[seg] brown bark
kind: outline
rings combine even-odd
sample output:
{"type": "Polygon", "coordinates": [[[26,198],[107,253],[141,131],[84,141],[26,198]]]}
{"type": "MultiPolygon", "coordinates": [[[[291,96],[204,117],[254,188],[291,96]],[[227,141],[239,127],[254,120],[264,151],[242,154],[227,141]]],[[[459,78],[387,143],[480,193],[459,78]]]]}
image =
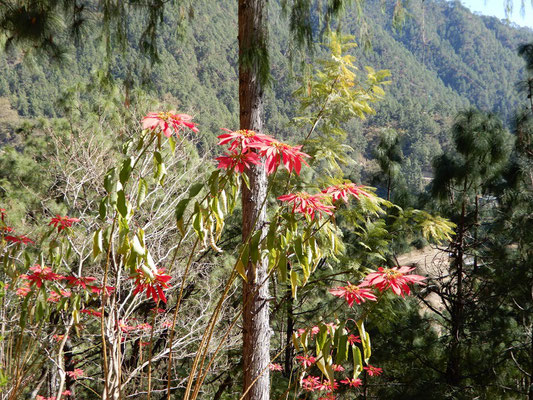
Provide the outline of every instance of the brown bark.
{"type": "MultiPolygon", "coordinates": [[[[249,261],[246,267],[247,282],[243,282],[243,386],[244,400],[268,400],[270,396],[270,387],[268,366],[270,359],[270,338],[268,296],[268,264],[265,258],[254,264],[249,261]]],[[[266,0],[239,0],[238,11],[239,37],[239,82],[240,128],[260,132],[262,128],[263,98],[263,90],[259,74],[259,58],[254,50],[264,46],[266,39],[266,0]]],[[[250,189],[243,182],[242,208],[243,212],[242,231],[243,242],[247,240],[256,230],[261,229],[265,236],[266,218],[265,202],[267,189],[266,172],[262,166],[255,166],[246,172],[249,179],[250,189]]]]}

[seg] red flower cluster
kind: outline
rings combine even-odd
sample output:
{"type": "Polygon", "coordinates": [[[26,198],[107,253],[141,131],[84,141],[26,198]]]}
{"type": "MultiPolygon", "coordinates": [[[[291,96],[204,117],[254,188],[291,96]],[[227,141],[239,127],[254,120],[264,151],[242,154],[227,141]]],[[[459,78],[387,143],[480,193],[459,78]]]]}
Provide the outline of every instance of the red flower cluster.
{"type": "Polygon", "coordinates": [[[361,343],[361,341],[360,336],[355,336],[357,335],[350,334],[347,339],[350,344],[353,345],[355,344],[353,343],[361,343]]]}
{"type": "Polygon", "coordinates": [[[67,280],[69,285],[74,286],[82,286],[85,290],[88,286],[90,288],[93,286],[89,285],[89,284],[96,281],[96,278],[92,277],[81,277],[69,276],[65,276],[64,279],[67,280]]]}
{"type": "Polygon", "coordinates": [[[138,268],[136,276],[130,277],[135,280],[136,287],[133,293],[134,295],[138,293],[144,292],[146,289],[147,298],[151,297],[157,304],[158,298],[165,303],[167,301],[163,290],[169,287],[167,284],[171,277],[171,276],[163,274],[164,270],[162,269],[158,269],[157,274],[153,274],[153,278],[144,274],[142,270],[138,268]]]}
{"type": "Polygon", "coordinates": [[[326,379],[322,381],[318,377],[309,375],[307,378],[301,380],[301,385],[303,390],[312,392],[317,391],[333,391],[339,388],[338,384],[336,380],[331,381],[326,379]]]}
{"type": "Polygon", "coordinates": [[[316,361],[316,357],[312,356],[297,356],[296,359],[300,361],[301,365],[305,368],[309,367],[315,363],[316,361]]]}
{"type": "Polygon", "coordinates": [[[322,195],[320,194],[312,195],[308,193],[304,192],[298,192],[298,193],[279,196],[278,200],[289,203],[293,203],[293,207],[292,211],[293,213],[297,212],[311,217],[311,219],[314,219],[316,213],[324,213],[328,215],[332,215],[335,207],[322,203],[322,195]]]}
{"type": "Polygon", "coordinates": [[[9,235],[4,238],[7,242],[16,243],[28,244],[31,243],[33,244],[34,242],[30,239],[23,235],[14,236],[10,235],[9,235]]]}
{"type": "Polygon", "coordinates": [[[331,366],[333,371],[337,372],[341,372],[345,370],[345,368],[340,365],[336,364],[332,364],[332,366],[331,366]]]}
{"type": "Polygon", "coordinates": [[[351,195],[357,199],[362,195],[369,197],[368,193],[364,190],[364,186],[359,186],[355,184],[350,182],[351,183],[345,183],[332,186],[322,190],[322,193],[331,195],[334,202],[341,199],[346,203],[348,203],[348,195],[351,195]]]}
{"type": "Polygon", "coordinates": [[[31,285],[34,284],[40,289],[44,281],[55,281],[64,279],[63,276],[55,273],[48,267],[43,267],[38,264],[28,269],[33,272],[28,275],[21,275],[20,278],[25,279],[30,282],[31,285]]]}
{"type": "Polygon", "coordinates": [[[129,325],[125,322],[123,320],[119,320],[118,325],[122,332],[127,333],[134,331],[148,331],[152,329],[151,325],[147,323],[143,323],[138,325],[129,325]]]}
{"type": "Polygon", "coordinates": [[[172,134],[172,129],[178,137],[180,131],[186,127],[190,129],[194,132],[199,132],[195,124],[191,122],[192,118],[190,115],[184,114],[175,114],[174,110],[169,112],[151,112],[142,119],[142,128],[154,131],[159,129],[166,137],[170,137],[172,134]]]}
{"type": "Polygon", "coordinates": [[[71,297],[72,292],[64,290],[60,290],[60,294],[55,291],[51,291],[49,298],[46,300],[49,302],[57,303],[58,302],[63,298],[67,298],[71,297]]]}
{"type": "Polygon", "coordinates": [[[271,174],[275,172],[280,164],[283,162],[283,165],[290,173],[293,169],[299,176],[302,164],[308,165],[305,159],[311,157],[299,150],[303,147],[301,146],[291,146],[272,138],[269,143],[260,143],[255,146],[259,151],[259,154],[265,158],[265,165],[267,174],[271,174]]]}
{"type": "Polygon", "coordinates": [[[321,384],[320,379],[319,377],[309,375],[304,379],[301,380],[301,385],[303,390],[308,391],[313,391],[317,390],[319,385],[321,384]]]}
{"type": "Polygon", "coordinates": [[[245,169],[249,168],[252,164],[260,164],[260,157],[265,157],[265,166],[267,174],[273,174],[281,163],[290,172],[294,170],[299,175],[302,163],[306,165],[305,158],[310,156],[300,151],[302,146],[291,146],[281,142],[268,135],[263,134],[250,130],[245,130],[233,131],[224,129],[227,133],[217,136],[220,140],[218,144],[223,145],[229,144],[229,152],[224,156],[216,158],[219,162],[218,168],[223,169],[234,169],[242,173],[245,169]]]}
{"type": "Polygon", "coordinates": [[[66,374],[72,379],[76,380],[84,376],[85,374],[83,370],[78,368],[77,368],[73,370],[75,371],[67,371],[66,374]]]}
{"type": "Polygon", "coordinates": [[[268,142],[274,139],[268,135],[258,133],[252,130],[244,130],[232,131],[228,129],[224,128],[222,129],[228,133],[226,133],[218,136],[219,141],[218,145],[224,145],[229,144],[229,151],[239,150],[244,153],[248,149],[255,148],[259,145],[268,143],[268,142]]]}
{"type": "Polygon", "coordinates": [[[377,272],[368,274],[360,286],[375,286],[378,290],[382,292],[389,288],[391,288],[395,294],[404,297],[404,294],[410,295],[410,289],[409,284],[424,284],[422,281],[426,279],[425,277],[413,274],[407,274],[415,269],[410,267],[403,267],[385,268],[379,267],[377,272]]]}
{"type": "Polygon", "coordinates": [[[373,365],[367,365],[369,366],[365,366],[364,369],[370,377],[371,376],[377,376],[381,374],[382,373],[382,369],[377,367],[371,366],[373,365]]]}
{"type": "Polygon", "coordinates": [[[49,226],[52,225],[56,228],[57,228],[59,232],[67,228],[71,227],[73,223],[81,221],[77,218],[71,218],[67,216],[61,216],[57,214],[56,217],[52,218],[50,224],[49,222],[49,226]]]}
{"type": "Polygon", "coordinates": [[[357,378],[346,378],[345,380],[341,380],[340,382],[351,387],[357,387],[362,385],[362,380],[357,378]]]}
{"type": "Polygon", "coordinates": [[[245,169],[249,169],[253,165],[257,165],[261,164],[260,158],[256,153],[248,151],[243,153],[236,150],[230,150],[230,153],[225,153],[225,156],[217,157],[216,160],[220,162],[217,168],[222,169],[231,170],[235,170],[241,173],[243,173],[245,169]]]}
{"type": "Polygon", "coordinates": [[[283,371],[283,367],[280,364],[272,363],[270,364],[269,365],[269,369],[272,371],[283,371]]]}
{"type": "Polygon", "coordinates": [[[100,318],[102,315],[102,313],[98,311],[96,311],[92,309],[83,309],[79,312],[87,314],[100,318]]]}
{"type": "Polygon", "coordinates": [[[354,285],[347,281],[347,285],[344,287],[339,287],[328,290],[333,295],[339,297],[344,297],[349,307],[352,307],[354,302],[360,304],[368,299],[372,301],[377,301],[377,297],[372,293],[371,289],[363,288],[364,287],[354,285]]]}

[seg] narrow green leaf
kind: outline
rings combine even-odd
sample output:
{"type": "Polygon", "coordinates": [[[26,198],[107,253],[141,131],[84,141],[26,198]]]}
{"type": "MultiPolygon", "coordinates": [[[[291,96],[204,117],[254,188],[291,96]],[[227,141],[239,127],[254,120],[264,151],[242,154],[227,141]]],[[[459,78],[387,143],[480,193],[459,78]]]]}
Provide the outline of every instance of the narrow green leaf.
{"type": "Polygon", "coordinates": [[[175,154],[176,144],[176,140],[172,134],[168,139],[168,143],[169,143],[172,154],[173,155],[175,154]]]}
{"type": "Polygon", "coordinates": [[[363,370],[362,358],[361,353],[359,347],[354,344],[353,346],[352,344],[352,351],[353,359],[354,371],[353,378],[356,379],[360,374],[363,370]]]}
{"type": "Polygon", "coordinates": [[[107,192],[110,193],[113,191],[113,184],[116,172],[115,168],[110,168],[106,173],[104,177],[104,187],[107,192]]]}
{"type": "Polygon", "coordinates": [[[291,269],[290,276],[291,285],[292,295],[295,300],[296,300],[297,296],[298,278],[296,271],[292,270],[291,269]]]}
{"type": "Polygon", "coordinates": [[[286,252],[282,251],[279,258],[278,266],[280,277],[280,281],[282,282],[286,282],[287,280],[287,271],[288,273],[287,266],[287,261],[286,252]]]}
{"type": "Polygon", "coordinates": [[[340,364],[348,359],[348,344],[347,335],[341,335],[339,339],[336,348],[337,348],[336,359],[336,364],[340,364]]]}
{"type": "Polygon", "coordinates": [[[142,257],[143,256],[145,255],[146,251],[146,250],[139,240],[139,239],[136,234],[133,238],[132,244],[132,248],[133,252],[142,257]]]}
{"type": "Polygon", "coordinates": [[[123,190],[119,190],[117,193],[117,204],[116,206],[118,211],[122,216],[122,217],[126,218],[128,213],[128,209],[126,201],[125,194],[123,190]]]}
{"type": "Polygon", "coordinates": [[[189,198],[190,199],[194,198],[201,190],[204,186],[204,184],[202,183],[196,183],[190,187],[188,194],[189,198]]]}
{"type": "Polygon", "coordinates": [[[245,267],[241,259],[237,260],[236,269],[239,274],[243,279],[246,283],[247,282],[247,278],[245,270],[245,267]]]}
{"type": "Polygon", "coordinates": [[[123,186],[127,182],[131,174],[133,162],[133,158],[129,157],[122,162],[121,167],[119,174],[119,179],[123,186]]]}
{"type": "Polygon", "coordinates": [[[186,198],[188,199],[183,199],[179,201],[176,207],[175,214],[176,221],[178,221],[182,219],[187,206],[190,201],[190,198],[186,198]]]}
{"type": "Polygon", "coordinates": [[[93,238],[93,258],[97,258],[96,257],[103,252],[103,238],[102,231],[103,230],[99,229],[94,233],[93,238]]]}
{"type": "Polygon", "coordinates": [[[101,199],[99,206],[99,215],[102,220],[105,220],[107,216],[107,206],[108,196],[105,196],[105,197],[101,199]]]}
{"type": "Polygon", "coordinates": [[[140,206],[144,201],[146,197],[148,190],[148,185],[145,179],[144,178],[140,178],[138,185],[137,198],[137,205],[140,206]]]}

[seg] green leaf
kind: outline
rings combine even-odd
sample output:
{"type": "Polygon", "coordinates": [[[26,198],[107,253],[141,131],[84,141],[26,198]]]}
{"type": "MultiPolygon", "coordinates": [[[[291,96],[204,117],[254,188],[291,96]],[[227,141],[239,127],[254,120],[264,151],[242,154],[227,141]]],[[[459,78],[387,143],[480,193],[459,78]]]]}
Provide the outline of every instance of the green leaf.
{"type": "Polygon", "coordinates": [[[142,257],[143,256],[145,255],[146,251],[146,250],[142,244],[136,234],[133,238],[132,244],[132,248],[133,252],[142,257]]]}
{"type": "Polygon", "coordinates": [[[175,154],[176,144],[176,140],[172,134],[168,139],[168,143],[169,143],[172,154],[173,155],[175,154]]]}
{"type": "Polygon", "coordinates": [[[208,180],[209,187],[210,189],[210,194],[215,197],[218,193],[219,189],[219,179],[220,171],[221,170],[217,169],[212,172],[212,173],[208,180]]]}
{"type": "Polygon", "coordinates": [[[146,197],[148,190],[148,185],[145,179],[144,178],[140,178],[138,185],[137,198],[137,205],[140,206],[144,201],[146,197]]]}
{"type": "Polygon", "coordinates": [[[108,196],[105,196],[105,197],[101,199],[99,206],[99,215],[102,220],[105,220],[107,216],[107,208],[108,196]]]}
{"type": "Polygon", "coordinates": [[[126,200],[124,191],[120,189],[117,193],[117,206],[116,204],[117,209],[122,216],[122,217],[126,218],[128,214],[127,200],[126,200]]]}
{"type": "Polygon", "coordinates": [[[329,353],[322,353],[318,354],[317,352],[318,359],[316,363],[317,366],[326,377],[332,382],[334,381],[334,372],[331,366],[331,361],[329,358],[329,353]]]}
{"type": "Polygon", "coordinates": [[[195,206],[195,214],[193,220],[193,228],[196,232],[201,241],[202,240],[203,240],[205,236],[203,222],[204,224],[203,218],[203,214],[198,203],[196,203],[195,206]]]}
{"type": "Polygon", "coordinates": [[[131,174],[133,162],[133,157],[128,157],[130,158],[125,159],[122,163],[119,175],[119,179],[123,186],[127,182],[131,174]]]}
{"type": "Polygon", "coordinates": [[[357,324],[358,330],[360,335],[362,346],[363,346],[364,358],[365,363],[368,365],[371,354],[370,336],[369,335],[366,331],[364,327],[364,323],[363,320],[358,320],[356,324],[357,324]]]}
{"type": "Polygon", "coordinates": [[[354,344],[353,346],[352,344],[352,351],[353,359],[354,371],[353,378],[356,379],[363,370],[363,367],[361,353],[359,347],[354,344]]]}
{"type": "Polygon", "coordinates": [[[248,264],[250,257],[250,246],[248,243],[243,246],[240,259],[241,259],[243,264],[246,265],[248,264]]]}
{"type": "Polygon", "coordinates": [[[348,336],[346,335],[341,335],[337,343],[336,364],[340,364],[348,359],[348,336]]]}
{"type": "Polygon", "coordinates": [[[296,300],[297,296],[298,278],[296,271],[292,270],[291,269],[290,276],[291,285],[292,295],[295,300],[296,300]]]}
{"type": "Polygon", "coordinates": [[[96,257],[103,252],[103,238],[102,231],[103,230],[99,229],[94,233],[93,238],[93,258],[97,258],[96,257]]]}
{"type": "Polygon", "coordinates": [[[179,201],[176,207],[175,213],[176,221],[180,221],[183,217],[183,215],[189,202],[190,202],[190,198],[186,198],[188,199],[183,199],[179,201]]]}
{"type": "Polygon", "coordinates": [[[247,278],[244,263],[243,265],[242,259],[237,260],[236,269],[239,274],[243,279],[246,283],[247,282],[247,278]]]}
{"type": "Polygon", "coordinates": [[[250,241],[250,253],[251,259],[254,264],[258,262],[260,258],[260,250],[259,245],[261,237],[262,232],[259,230],[255,232],[250,241]]]}
{"type": "Polygon", "coordinates": [[[280,281],[282,282],[286,282],[287,280],[287,271],[288,273],[287,266],[287,261],[286,252],[282,251],[279,257],[278,268],[280,276],[280,281]]]}
{"type": "Polygon", "coordinates": [[[189,198],[190,199],[194,198],[201,190],[204,186],[204,184],[202,183],[196,183],[190,187],[188,194],[189,198]]]}
{"type": "Polygon", "coordinates": [[[113,184],[116,172],[115,168],[110,168],[106,173],[104,179],[104,187],[107,192],[110,193],[113,191],[113,184]]]}
{"type": "Polygon", "coordinates": [[[316,338],[316,342],[317,352],[322,350],[327,339],[328,335],[328,328],[325,324],[321,324],[319,329],[320,329],[318,334],[316,338]]]}

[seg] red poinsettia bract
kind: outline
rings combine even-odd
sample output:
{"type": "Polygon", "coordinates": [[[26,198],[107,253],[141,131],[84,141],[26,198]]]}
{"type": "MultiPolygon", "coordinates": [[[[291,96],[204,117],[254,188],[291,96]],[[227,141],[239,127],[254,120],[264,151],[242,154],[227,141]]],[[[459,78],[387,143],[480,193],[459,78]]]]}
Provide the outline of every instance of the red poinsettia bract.
{"type": "Polygon", "coordinates": [[[329,290],[331,294],[337,297],[344,298],[348,304],[349,307],[352,307],[354,302],[360,304],[366,300],[377,301],[377,298],[374,294],[371,289],[365,288],[351,284],[349,281],[346,286],[334,288],[329,290]]]}
{"type": "Polygon", "coordinates": [[[300,151],[302,147],[301,145],[297,146],[293,146],[280,142],[273,138],[270,142],[266,143],[265,142],[254,145],[254,147],[258,149],[260,155],[265,157],[265,165],[267,174],[271,174],[275,172],[280,164],[282,163],[289,173],[293,170],[299,175],[301,170],[302,163],[308,165],[304,158],[310,158],[309,155],[300,151]]]}
{"type": "Polygon", "coordinates": [[[81,369],[77,368],[72,371],[67,371],[66,374],[72,379],[76,380],[84,376],[85,374],[85,372],[81,369]]]}
{"type": "Polygon", "coordinates": [[[362,385],[362,380],[357,378],[346,378],[345,380],[341,380],[340,382],[351,387],[358,387],[362,385]]]}
{"type": "Polygon", "coordinates": [[[326,380],[323,380],[317,388],[320,390],[334,391],[334,390],[338,389],[338,384],[336,380],[333,380],[333,381],[325,379],[326,380]]]}
{"type": "Polygon", "coordinates": [[[255,153],[250,151],[246,151],[243,153],[236,150],[232,150],[224,156],[218,157],[216,159],[219,163],[218,168],[221,169],[232,170],[234,169],[241,173],[246,169],[250,168],[250,166],[254,164],[258,166],[261,162],[258,155],[255,153]]]}
{"type": "Polygon", "coordinates": [[[301,364],[304,368],[310,367],[312,365],[316,362],[316,357],[312,356],[297,356],[296,358],[301,364]]]}
{"type": "Polygon", "coordinates": [[[191,122],[192,118],[190,115],[184,114],[175,114],[174,110],[169,112],[151,112],[142,119],[142,128],[154,131],[158,129],[167,137],[172,136],[172,129],[176,135],[179,136],[179,132],[186,127],[190,129],[194,132],[199,132],[195,124],[191,122]]]}
{"type": "Polygon", "coordinates": [[[240,147],[243,152],[249,148],[255,147],[259,145],[268,143],[274,140],[271,136],[259,133],[252,130],[244,130],[232,131],[228,129],[224,128],[222,129],[228,133],[226,133],[218,136],[219,141],[218,145],[224,145],[229,144],[229,150],[233,151],[240,147]]]}
{"type": "Polygon", "coordinates": [[[40,289],[44,281],[55,281],[64,279],[63,276],[55,273],[48,267],[43,267],[38,264],[28,269],[33,272],[28,275],[21,275],[20,277],[30,282],[30,284],[35,284],[40,289]]]}
{"type": "Polygon", "coordinates": [[[91,287],[90,284],[96,281],[96,277],[81,277],[69,276],[65,276],[65,280],[67,281],[69,285],[74,286],[80,286],[86,289],[87,287],[91,287]]]}
{"type": "Polygon", "coordinates": [[[73,218],[66,216],[61,216],[57,214],[56,217],[52,218],[50,224],[49,222],[49,226],[52,225],[56,228],[57,228],[59,232],[67,228],[71,227],[73,223],[81,221],[77,218],[73,218]]]}
{"type": "Polygon", "coordinates": [[[298,193],[279,196],[278,200],[289,203],[293,204],[292,212],[300,213],[311,217],[311,219],[314,219],[316,213],[324,213],[328,215],[332,215],[335,207],[322,203],[322,195],[320,194],[311,195],[311,194],[304,192],[298,192],[298,193]]]}
{"type": "Polygon", "coordinates": [[[359,199],[361,195],[368,197],[370,195],[364,190],[364,186],[359,186],[355,184],[350,182],[336,185],[329,187],[323,190],[322,193],[331,195],[334,202],[341,199],[346,203],[348,203],[348,196],[350,195],[358,199],[359,199]]]}
{"type": "Polygon", "coordinates": [[[303,390],[307,391],[311,391],[320,390],[318,389],[321,383],[319,377],[309,375],[304,379],[301,380],[301,386],[303,390]]]}
{"type": "Polygon", "coordinates": [[[404,297],[404,294],[410,295],[410,284],[424,284],[422,281],[426,279],[425,277],[408,273],[415,269],[405,266],[403,267],[386,268],[380,267],[378,268],[378,272],[368,274],[360,286],[373,286],[382,292],[389,288],[397,295],[404,297]]]}
{"type": "Polygon", "coordinates": [[[353,334],[350,334],[347,339],[350,344],[353,345],[356,343],[361,343],[361,341],[360,336],[357,336],[353,334]]]}
{"type": "Polygon", "coordinates": [[[158,269],[157,274],[153,274],[153,278],[148,276],[144,274],[142,270],[137,270],[137,276],[132,277],[135,281],[136,287],[133,293],[134,295],[143,292],[146,290],[147,299],[151,297],[157,304],[158,298],[165,303],[167,302],[166,298],[164,294],[164,289],[168,288],[167,284],[171,277],[171,276],[163,274],[164,270],[162,269],[158,269]]]}
{"type": "Polygon", "coordinates": [[[269,365],[269,369],[272,371],[283,371],[283,366],[279,364],[275,363],[270,363],[269,365]]]}
{"type": "Polygon", "coordinates": [[[3,238],[8,242],[15,243],[29,244],[30,243],[35,243],[30,239],[23,235],[16,236],[8,235],[3,238]]]}
{"type": "Polygon", "coordinates": [[[377,376],[381,374],[383,370],[382,369],[382,368],[375,367],[371,365],[367,365],[369,366],[365,366],[364,369],[370,377],[371,376],[377,376]]]}

